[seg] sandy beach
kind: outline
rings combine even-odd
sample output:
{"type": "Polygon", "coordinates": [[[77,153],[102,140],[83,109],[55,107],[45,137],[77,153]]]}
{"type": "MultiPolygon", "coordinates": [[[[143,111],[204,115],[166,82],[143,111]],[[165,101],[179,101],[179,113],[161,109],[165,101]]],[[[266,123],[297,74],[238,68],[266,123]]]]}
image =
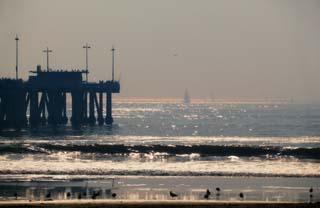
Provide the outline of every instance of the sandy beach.
{"type": "Polygon", "coordinates": [[[84,202],[94,202],[91,197],[95,193],[99,193],[95,201],[110,203],[119,203],[122,201],[126,202],[153,203],[163,202],[170,203],[174,202],[185,203],[244,203],[248,202],[253,203],[291,203],[295,204],[300,203],[313,203],[320,202],[319,178],[253,177],[227,177],[223,176],[209,177],[200,177],[156,176],[151,177],[131,176],[117,176],[113,178],[101,178],[81,179],[81,176],[73,176],[73,179],[60,179],[50,178],[27,181],[0,181],[0,202],[6,204],[27,202],[31,202],[37,204],[44,202],[61,202],[68,203],[72,201],[82,204],[84,202]],[[207,199],[203,198],[208,188],[212,194],[207,199]],[[178,195],[174,199],[169,195],[169,191],[172,191],[178,195]],[[312,198],[310,198],[309,188],[313,186],[312,198]],[[238,197],[240,193],[243,193],[243,198],[238,197]],[[114,192],[117,197],[111,197],[114,192]],[[220,191],[215,190],[219,187],[220,191]],[[78,199],[81,194],[81,200],[78,199]],[[14,195],[17,194],[17,199],[14,195]]]}
{"type": "Polygon", "coordinates": [[[233,208],[251,208],[255,207],[266,208],[273,208],[277,207],[284,208],[289,208],[320,207],[320,203],[309,204],[311,203],[306,203],[274,202],[232,202],[232,203],[225,201],[218,202],[216,201],[195,201],[173,200],[156,201],[134,200],[99,200],[95,201],[91,200],[69,200],[67,201],[63,200],[61,201],[54,201],[30,202],[26,201],[10,202],[0,202],[0,207],[9,207],[13,208],[18,207],[35,207],[58,208],[63,207],[82,208],[87,207],[98,208],[103,207],[120,208],[138,208],[151,207],[155,208],[160,207],[175,207],[180,208],[184,207],[186,208],[190,207],[194,208],[207,207],[226,208],[224,207],[233,208]]]}

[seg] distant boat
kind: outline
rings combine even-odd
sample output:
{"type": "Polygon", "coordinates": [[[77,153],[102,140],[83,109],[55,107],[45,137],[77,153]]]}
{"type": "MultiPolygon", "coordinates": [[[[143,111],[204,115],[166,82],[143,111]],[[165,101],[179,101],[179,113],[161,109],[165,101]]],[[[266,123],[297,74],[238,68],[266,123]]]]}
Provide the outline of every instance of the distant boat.
{"type": "Polygon", "coordinates": [[[185,89],[184,102],[185,103],[187,104],[190,103],[190,97],[187,89],[185,89]]]}

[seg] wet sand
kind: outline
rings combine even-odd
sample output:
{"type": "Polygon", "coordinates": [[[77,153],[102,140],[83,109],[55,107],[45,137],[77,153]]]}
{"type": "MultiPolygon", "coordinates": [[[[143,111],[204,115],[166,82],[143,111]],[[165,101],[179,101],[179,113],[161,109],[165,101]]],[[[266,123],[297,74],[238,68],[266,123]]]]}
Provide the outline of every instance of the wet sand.
{"type": "Polygon", "coordinates": [[[138,176],[117,176],[111,179],[96,178],[88,180],[79,178],[68,181],[59,181],[59,180],[31,182],[0,182],[0,205],[4,205],[8,206],[12,204],[39,206],[43,203],[54,207],[64,203],[69,204],[75,204],[80,207],[86,204],[107,203],[111,203],[111,205],[116,207],[123,203],[130,207],[142,207],[147,204],[157,207],[169,202],[168,206],[187,207],[193,205],[202,206],[224,207],[221,205],[234,204],[240,208],[245,204],[254,204],[256,203],[270,205],[280,204],[286,207],[294,206],[301,203],[302,205],[312,203],[320,202],[320,182],[319,178],[298,178],[268,177],[188,177],[156,176],[152,177],[138,176]],[[169,194],[169,190],[178,194],[177,199],[172,199],[169,194]],[[208,200],[204,198],[207,189],[210,189],[211,193],[208,200]],[[95,192],[99,192],[99,196],[94,200],[90,199],[95,192]],[[314,187],[311,199],[309,191],[310,187],[314,187]],[[239,198],[239,192],[244,194],[243,199],[239,198]],[[117,196],[113,200],[112,193],[116,193],[117,196]],[[215,190],[218,186],[222,190],[218,192],[215,190]],[[81,200],[77,200],[80,193],[81,195],[81,200]],[[50,198],[45,197],[50,192],[50,198]],[[15,192],[17,195],[17,201],[15,197],[15,192]],[[49,199],[53,201],[45,201],[49,199]]]}
{"type": "Polygon", "coordinates": [[[34,202],[22,201],[0,202],[0,207],[9,207],[13,208],[20,207],[30,208],[35,207],[59,208],[63,207],[78,208],[82,208],[86,207],[95,208],[105,207],[118,208],[138,208],[153,207],[151,208],[165,207],[188,208],[188,207],[197,208],[209,207],[224,208],[226,207],[231,208],[251,208],[255,207],[266,208],[274,208],[278,207],[283,208],[289,208],[320,207],[320,203],[299,203],[277,202],[239,202],[215,201],[195,201],[173,200],[156,201],[134,200],[99,200],[95,201],[91,200],[69,200],[67,201],[64,200],[60,201],[50,201],[34,202]]]}

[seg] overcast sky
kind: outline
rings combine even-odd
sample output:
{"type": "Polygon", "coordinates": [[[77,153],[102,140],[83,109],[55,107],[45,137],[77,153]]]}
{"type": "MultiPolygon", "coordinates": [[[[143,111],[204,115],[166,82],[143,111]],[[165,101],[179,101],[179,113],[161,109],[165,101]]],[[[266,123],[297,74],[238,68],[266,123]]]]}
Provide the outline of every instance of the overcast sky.
{"type": "Polygon", "coordinates": [[[293,99],[299,101],[320,101],[320,0],[314,0],[156,0],[87,0],[30,0],[26,1],[12,0],[0,0],[0,68],[1,76],[15,77],[15,33],[20,35],[20,69],[22,78],[27,79],[29,71],[39,64],[45,67],[46,57],[42,50],[47,46],[54,51],[50,56],[50,67],[56,69],[85,68],[85,52],[82,47],[87,41],[91,46],[89,56],[90,80],[111,79],[111,48],[113,44],[116,49],[116,78],[121,80],[122,90],[120,97],[163,98],[183,97],[185,87],[189,90],[191,97],[208,98],[213,93],[216,98],[239,99],[293,99]]]}

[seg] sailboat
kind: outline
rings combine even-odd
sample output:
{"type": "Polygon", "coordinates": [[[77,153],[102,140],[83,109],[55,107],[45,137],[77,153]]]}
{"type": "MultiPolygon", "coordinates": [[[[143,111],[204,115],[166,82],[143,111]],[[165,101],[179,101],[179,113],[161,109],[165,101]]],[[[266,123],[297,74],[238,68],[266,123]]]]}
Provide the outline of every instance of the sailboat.
{"type": "Polygon", "coordinates": [[[190,97],[187,89],[185,89],[184,102],[185,103],[187,104],[190,103],[190,97]]]}

